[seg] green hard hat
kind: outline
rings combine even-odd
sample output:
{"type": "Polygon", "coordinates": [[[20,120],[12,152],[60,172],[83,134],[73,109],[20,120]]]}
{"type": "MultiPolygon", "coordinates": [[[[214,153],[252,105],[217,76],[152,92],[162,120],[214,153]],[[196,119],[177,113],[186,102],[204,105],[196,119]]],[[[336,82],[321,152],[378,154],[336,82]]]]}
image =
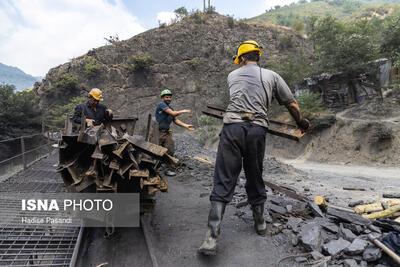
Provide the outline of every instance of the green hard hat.
{"type": "Polygon", "coordinates": [[[166,89],[162,91],[160,95],[160,97],[163,97],[165,95],[172,95],[171,91],[167,89],[166,89]]]}

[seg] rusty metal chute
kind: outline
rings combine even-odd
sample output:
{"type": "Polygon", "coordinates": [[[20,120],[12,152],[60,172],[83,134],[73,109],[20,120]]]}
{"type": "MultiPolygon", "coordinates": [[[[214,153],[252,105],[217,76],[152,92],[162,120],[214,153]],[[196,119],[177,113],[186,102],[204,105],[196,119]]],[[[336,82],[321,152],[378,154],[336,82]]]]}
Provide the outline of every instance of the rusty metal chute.
{"type": "MultiPolygon", "coordinates": [[[[143,137],[133,134],[137,118],[118,118],[100,125],[87,128],[82,123],[79,130],[74,130],[73,124],[67,116],[66,126],[60,141],[59,166],[57,170],[60,174],[69,191],[76,192],[122,192],[141,193],[141,212],[151,211],[155,203],[154,192],[159,191],[166,192],[168,188],[167,182],[158,174],[157,169],[161,162],[172,163],[178,163],[177,159],[167,154],[167,149],[147,141],[143,137]]],[[[149,124],[146,136],[150,135],[151,128],[149,124]]]]}

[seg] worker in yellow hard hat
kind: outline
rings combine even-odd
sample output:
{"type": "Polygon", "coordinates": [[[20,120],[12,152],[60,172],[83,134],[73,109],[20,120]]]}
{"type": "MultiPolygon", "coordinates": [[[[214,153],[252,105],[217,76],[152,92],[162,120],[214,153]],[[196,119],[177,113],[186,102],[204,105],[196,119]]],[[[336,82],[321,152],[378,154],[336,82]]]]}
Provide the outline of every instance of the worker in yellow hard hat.
{"type": "Polygon", "coordinates": [[[100,103],[100,101],[103,101],[102,91],[97,88],[93,88],[88,94],[88,100],[84,103],[78,104],[75,108],[73,119],[74,122],[80,124],[81,122],[82,111],[86,119],[87,126],[94,126],[99,125],[105,121],[110,121],[113,117],[112,110],[107,108],[104,104],[100,103]]]}
{"type": "Polygon", "coordinates": [[[239,175],[243,167],[246,178],[245,187],[249,203],[253,213],[255,232],[260,235],[266,235],[266,223],[264,219],[264,204],[267,198],[262,174],[266,135],[269,124],[268,117],[272,99],[277,99],[280,105],[285,105],[301,130],[305,132],[310,130],[310,123],[301,116],[297,103],[285,81],[276,72],[259,67],[259,59],[262,54],[261,47],[256,41],[250,40],[240,44],[233,59],[240,67],[229,74],[227,79],[230,96],[229,104],[223,119],[224,124],[221,132],[215,166],[213,187],[210,197],[211,206],[208,218],[208,230],[203,243],[198,251],[205,255],[215,255],[217,251],[217,244],[220,228],[226,205],[232,200],[239,175]]]}

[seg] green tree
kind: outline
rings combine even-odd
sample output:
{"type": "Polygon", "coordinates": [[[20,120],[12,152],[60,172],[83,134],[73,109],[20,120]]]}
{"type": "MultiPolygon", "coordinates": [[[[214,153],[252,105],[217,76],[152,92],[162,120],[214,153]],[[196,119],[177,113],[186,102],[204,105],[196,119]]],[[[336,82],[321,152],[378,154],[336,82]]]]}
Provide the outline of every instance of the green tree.
{"type": "Polygon", "coordinates": [[[400,66],[400,12],[399,12],[387,18],[384,24],[383,36],[382,37],[383,42],[381,46],[381,50],[383,54],[391,58],[394,66],[400,66]]]}
{"type": "Polygon", "coordinates": [[[78,96],[79,97],[75,97],[71,98],[69,103],[64,105],[59,105],[54,108],[46,119],[46,124],[58,128],[62,128],[65,124],[66,114],[70,115],[69,116],[73,115],[74,110],[76,106],[80,103],[84,102],[86,98],[78,96]]]}
{"type": "Polygon", "coordinates": [[[334,72],[343,71],[351,73],[355,75],[368,71],[370,67],[367,63],[379,57],[378,46],[374,43],[373,28],[368,21],[361,21],[345,24],[338,21],[334,18],[329,16],[318,20],[314,25],[314,29],[311,33],[311,38],[315,48],[315,57],[319,68],[319,72],[334,72]]]}
{"type": "Polygon", "coordinates": [[[18,92],[14,92],[15,88],[13,85],[4,85],[0,84],[0,138],[4,139],[5,138],[19,136],[40,129],[41,125],[41,121],[40,110],[38,104],[39,100],[38,97],[32,89],[18,92]]]}
{"type": "Polygon", "coordinates": [[[291,22],[291,26],[292,28],[297,34],[302,35],[304,34],[304,30],[305,28],[304,23],[297,19],[295,19],[291,22]]]}
{"type": "Polygon", "coordinates": [[[189,14],[189,13],[185,7],[181,7],[179,8],[174,10],[174,13],[176,13],[178,17],[182,19],[183,18],[188,16],[189,14]]]}

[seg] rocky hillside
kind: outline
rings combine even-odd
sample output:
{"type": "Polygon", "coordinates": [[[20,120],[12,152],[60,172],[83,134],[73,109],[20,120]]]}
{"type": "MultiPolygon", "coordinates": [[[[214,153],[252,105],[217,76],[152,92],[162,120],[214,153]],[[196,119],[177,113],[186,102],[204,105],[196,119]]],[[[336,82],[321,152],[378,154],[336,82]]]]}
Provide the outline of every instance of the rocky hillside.
{"type": "Polygon", "coordinates": [[[72,96],[85,96],[92,86],[104,89],[105,104],[114,110],[117,116],[138,116],[143,125],[148,113],[153,113],[156,104],[159,100],[159,94],[163,89],[168,88],[174,93],[173,105],[176,109],[189,108],[195,111],[181,119],[197,124],[202,108],[208,104],[223,105],[227,103],[228,97],[226,85],[226,78],[228,73],[237,67],[232,61],[232,57],[236,52],[237,47],[243,40],[252,39],[258,41],[263,47],[262,63],[270,59],[280,63],[292,55],[301,53],[310,54],[312,49],[310,43],[289,29],[278,26],[235,21],[231,18],[217,14],[195,13],[172,25],[164,26],[150,30],[125,41],[113,42],[105,46],[91,50],[86,54],[50,70],[41,84],[37,82],[35,89],[40,97],[40,104],[43,111],[47,114],[58,105],[67,104],[72,96]],[[289,46],[279,43],[290,38],[293,45],[289,46]]]}

